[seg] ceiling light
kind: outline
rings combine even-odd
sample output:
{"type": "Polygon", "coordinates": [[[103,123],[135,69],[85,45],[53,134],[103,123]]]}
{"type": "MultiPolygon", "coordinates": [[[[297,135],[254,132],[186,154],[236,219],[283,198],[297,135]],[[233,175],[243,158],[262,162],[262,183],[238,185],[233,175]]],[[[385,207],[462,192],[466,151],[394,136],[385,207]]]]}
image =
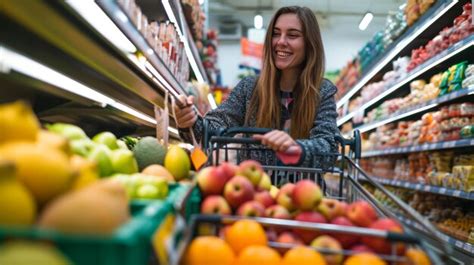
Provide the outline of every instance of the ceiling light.
{"type": "Polygon", "coordinates": [[[255,14],[254,21],[254,27],[257,29],[262,29],[263,25],[263,19],[262,15],[258,14],[256,16],[255,14]]]}
{"type": "Polygon", "coordinates": [[[359,29],[362,31],[366,30],[366,29],[372,20],[373,18],[373,14],[371,12],[367,12],[362,19],[359,25],[359,29]]]}
{"type": "Polygon", "coordinates": [[[199,5],[203,5],[205,1],[206,0],[199,0],[198,3],[199,1],[199,5]]]}

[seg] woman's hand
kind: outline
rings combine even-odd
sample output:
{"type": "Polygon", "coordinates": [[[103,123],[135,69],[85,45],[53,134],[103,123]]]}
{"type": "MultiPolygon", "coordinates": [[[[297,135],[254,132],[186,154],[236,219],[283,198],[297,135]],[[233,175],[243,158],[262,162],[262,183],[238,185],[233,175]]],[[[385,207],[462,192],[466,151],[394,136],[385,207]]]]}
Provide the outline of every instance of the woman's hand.
{"type": "Polygon", "coordinates": [[[193,107],[193,103],[194,97],[190,96],[186,98],[184,95],[180,95],[178,99],[185,107],[181,108],[179,106],[175,105],[175,111],[177,123],[177,127],[183,129],[192,127],[195,123],[197,121],[198,115],[196,111],[193,107]]]}
{"type": "Polygon", "coordinates": [[[282,152],[293,151],[295,146],[301,149],[301,148],[291,136],[287,133],[283,131],[279,130],[273,130],[263,135],[254,135],[253,138],[256,139],[261,140],[262,144],[267,146],[274,150],[276,152],[282,152]]]}

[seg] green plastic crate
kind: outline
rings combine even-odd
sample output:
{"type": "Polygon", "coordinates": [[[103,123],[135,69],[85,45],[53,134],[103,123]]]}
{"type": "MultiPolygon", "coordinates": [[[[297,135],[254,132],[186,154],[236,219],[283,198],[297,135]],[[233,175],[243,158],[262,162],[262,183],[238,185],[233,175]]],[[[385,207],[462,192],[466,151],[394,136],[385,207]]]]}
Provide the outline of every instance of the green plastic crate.
{"type": "Polygon", "coordinates": [[[174,188],[170,188],[170,193],[167,199],[174,206],[177,211],[181,211],[185,219],[188,223],[193,214],[198,214],[200,211],[201,195],[199,190],[196,185],[188,184],[175,184],[174,188]]]}
{"type": "Polygon", "coordinates": [[[154,233],[166,216],[174,211],[170,203],[166,201],[155,201],[142,208],[142,212],[136,212],[131,220],[118,229],[113,235],[105,237],[93,236],[70,235],[61,233],[55,231],[43,230],[35,228],[23,229],[15,229],[0,227],[0,243],[13,238],[43,241],[52,243],[68,257],[74,264],[79,265],[101,264],[102,265],[126,265],[149,264],[151,260],[154,260],[154,254],[151,242],[154,233]]]}

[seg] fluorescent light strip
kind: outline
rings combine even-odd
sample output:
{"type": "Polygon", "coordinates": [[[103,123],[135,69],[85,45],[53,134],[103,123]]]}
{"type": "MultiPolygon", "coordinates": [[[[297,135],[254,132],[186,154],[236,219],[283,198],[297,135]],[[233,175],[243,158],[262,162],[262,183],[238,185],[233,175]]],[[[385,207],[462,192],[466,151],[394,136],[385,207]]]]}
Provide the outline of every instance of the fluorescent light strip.
{"type": "Polygon", "coordinates": [[[355,87],[348,92],[336,103],[338,109],[347,101],[364,86],[366,82],[367,82],[398,54],[403,48],[407,46],[408,43],[412,41],[417,37],[427,28],[431,25],[445,13],[453,6],[458,2],[458,0],[454,0],[447,5],[444,9],[437,13],[428,21],[419,27],[417,31],[413,33],[409,36],[404,39],[393,48],[389,55],[385,57],[383,61],[378,63],[369,73],[365,75],[363,79],[358,82],[355,87]]]}
{"type": "Polygon", "coordinates": [[[378,127],[392,122],[409,116],[413,114],[419,113],[432,108],[438,105],[439,105],[439,103],[435,103],[407,112],[381,121],[370,125],[371,124],[355,129],[359,129],[361,133],[363,133],[371,130],[378,127]]]}
{"type": "Polygon", "coordinates": [[[364,31],[368,26],[369,25],[373,18],[373,14],[371,12],[367,12],[364,16],[359,25],[359,29],[362,31],[364,31]]]}
{"type": "Polygon", "coordinates": [[[204,79],[201,72],[200,71],[189,44],[189,41],[185,34],[182,32],[180,27],[181,23],[178,23],[177,19],[168,0],[162,0],[162,3],[169,19],[174,24],[180,38],[180,39],[184,44],[185,51],[189,62],[192,69],[196,77],[198,82],[205,83],[204,79]]]}
{"type": "Polygon", "coordinates": [[[474,44],[474,41],[470,41],[461,47],[450,53],[434,61],[428,65],[421,68],[415,73],[411,74],[402,81],[398,83],[394,86],[387,90],[383,92],[357,109],[357,111],[353,111],[342,118],[338,122],[338,126],[342,125],[355,115],[355,112],[359,111],[364,110],[377,102],[401,87],[432,68],[435,66],[461,52],[466,49],[470,47],[474,44]]]}
{"type": "MultiPolygon", "coordinates": [[[[0,47],[0,52],[2,55],[2,59],[1,64],[6,66],[11,69],[23,74],[52,85],[61,89],[88,99],[99,104],[103,107],[109,105],[119,110],[129,114],[135,117],[150,123],[156,125],[156,120],[151,117],[136,110],[113,99],[62,74],[44,65],[22,55],[1,46],[0,47]]],[[[177,129],[168,126],[169,131],[179,136],[177,129]]]]}
{"type": "Polygon", "coordinates": [[[216,109],[217,107],[217,105],[213,96],[210,92],[207,96],[209,103],[212,109],[216,109]]]}
{"type": "MultiPolygon", "coordinates": [[[[122,32],[111,20],[94,1],[90,0],[68,0],[65,2],[74,9],[90,24],[96,29],[106,38],[118,48],[125,52],[129,53],[133,53],[137,51],[137,49],[122,32]]],[[[121,20],[128,19],[127,17],[122,15],[120,18],[121,20]]]]}

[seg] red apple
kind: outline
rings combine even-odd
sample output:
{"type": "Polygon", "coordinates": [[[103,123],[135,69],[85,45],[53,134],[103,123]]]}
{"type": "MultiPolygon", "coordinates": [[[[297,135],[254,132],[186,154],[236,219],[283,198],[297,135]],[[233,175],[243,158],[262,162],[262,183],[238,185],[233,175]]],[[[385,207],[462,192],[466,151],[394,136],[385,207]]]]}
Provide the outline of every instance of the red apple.
{"type": "Polygon", "coordinates": [[[263,191],[262,190],[270,191],[271,187],[272,187],[271,180],[270,176],[269,176],[264,172],[262,175],[261,179],[257,187],[257,190],[263,191]]]}
{"type": "Polygon", "coordinates": [[[243,176],[250,180],[251,183],[256,187],[257,187],[259,183],[264,172],[260,163],[254,160],[246,160],[241,163],[240,164],[236,174],[239,175],[243,176]]]}
{"type": "Polygon", "coordinates": [[[225,185],[228,179],[227,179],[222,170],[216,167],[207,167],[201,170],[200,170],[196,177],[198,185],[201,191],[204,196],[213,195],[218,195],[222,194],[225,185]]]}
{"type": "Polygon", "coordinates": [[[231,209],[229,205],[225,199],[221,196],[217,195],[212,195],[205,198],[201,205],[201,213],[206,214],[212,214],[229,215],[232,213],[231,209]]]}
{"type": "Polygon", "coordinates": [[[296,209],[296,207],[293,202],[292,196],[295,186],[296,185],[292,183],[288,183],[284,185],[283,185],[279,191],[276,198],[277,203],[290,211],[292,211],[296,209]]]}
{"type": "Polygon", "coordinates": [[[311,247],[313,247],[335,251],[338,253],[329,253],[323,254],[324,258],[326,261],[328,265],[337,265],[341,264],[342,261],[344,256],[341,252],[342,248],[341,244],[334,238],[325,234],[314,239],[311,243],[311,247]]]}
{"type": "Polygon", "coordinates": [[[370,253],[374,253],[374,251],[370,248],[367,246],[363,244],[358,244],[350,248],[350,250],[356,253],[353,254],[358,253],[366,252],[370,253]]]}
{"type": "Polygon", "coordinates": [[[340,202],[342,209],[343,207],[343,210],[344,214],[347,213],[347,212],[349,205],[347,202],[343,201],[340,202]]]}
{"type": "MultiPolygon", "coordinates": [[[[289,231],[284,231],[277,237],[276,242],[285,244],[300,245],[304,245],[303,241],[296,235],[293,233],[289,231]]],[[[291,247],[287,248],[282,247],[280,248],[276,248],[276,250],[282,254],[283,254],[291,247]]]]}
{"type": "Polygon", "coordinates": [[[345,214],[344,207],[340,202],[334,199],[323,198],[319,205],[318,205],[317,209],[320,213],[324,215],[326,219],[331,220],[337,217],[342,216],[345,214]]]}
{"type": "Polygon", "coordinates": [[[352,223],[356,224],[357,226],[368,227],[377,220],[377,214],[375,210],[368,202],[359,200],[361,201],[357,201],[350,204],[346,213],[346,215],[352,223]]]}
{"type": "Polygon", "coordinates": [[[238,169],[238,166],[232,163],[228,162],[223,162],[217,167],[221,170],[222,170],[226,179],[226,181],[230,180],[231,178],[235,176],[238,169]]]}
{"type": "MultiPolygon", "coordinates": [[[[345,250],[358,242],[359,242],[360,238],[359,236],[354,234],[340,233],[331,233],[331,236],[337,239],[344,248],[345,250]]],[[[349,220],[345,217],[341,216],[337,217],[331,221],[331,224],[339,225],[343,226],[354,227],[354,224],[349,220]]],[[[342,233],[343,232],[344,228],[341,228],[342,233]]]]}
{"type": "Polygon", "coordinates": [[[227,201],[233,209],[237,209],[241,205],[246,202],[252,200],[254,195],[254,188],[251,182],[246,178],[242,176],[235,176],[227,182],[224,189],[224,196],[227,201]]]}
{"type": "MultiPolygon", "coordinates": [[[[378,253],[383,254],[391,254],[391,248],[392,244],[395,244],[396,248],[396,252],[401,255],[404,251],[404,244],[400,243],[392,243],[382,238],[364,236],[362,238],[362,242],[374,250],[378,253]]],[[[381,218],[371,225],[369,228],[374,229],[394,232],[403,233],[403,229],[401,225],[396,221],[392,219],[388,218],[381,218]]]]}
{"type": "Polygon", "coordinates": [[[254,217],[260,217],[264,216],[265,210],[264,206],[260,203],[256,201],[247,201],[240,206],[237,211],[237,215],[241,216],[254,217]]]}
{"type": "Polygon", "coordinates": [[[292,193],[292,198],[294,203],[297,208],[303,211],[308,211],[312,210],[317,207],[321,200],[323,196],[321,190],[317,184],[310,180],[301,180],[296,183],[294,189],[292,193]]]}
{"type": "Polygon", "coordinates": [[[268,191],[261,191],[254,194],[254,200],[260,202],[265,208],[270,207],[270,206],[275,204],[275,200],[273,199],[268,191]]]}
{"type": "Polygon", "coordinates": [[[288,210],[284,207],[280,205],[272,205],[265,210],[265,216],[270,218],[283,219],[291,219],[291,216],[288,210]]]}
{"type": "MultiPolygon", "coordinates": [[[[327,223],[327,221],[323,215],[319,213],[315,212],[300,212],[295,218],[296,221],[300,221],[318,223],[327,223]]],[[[294,228],[293,231],[295,234],[299,235],[302,240],[306,243],[308,244],[315,238],[321,234],[321,232],[317,230],[301,229],[294,228]]]]}

